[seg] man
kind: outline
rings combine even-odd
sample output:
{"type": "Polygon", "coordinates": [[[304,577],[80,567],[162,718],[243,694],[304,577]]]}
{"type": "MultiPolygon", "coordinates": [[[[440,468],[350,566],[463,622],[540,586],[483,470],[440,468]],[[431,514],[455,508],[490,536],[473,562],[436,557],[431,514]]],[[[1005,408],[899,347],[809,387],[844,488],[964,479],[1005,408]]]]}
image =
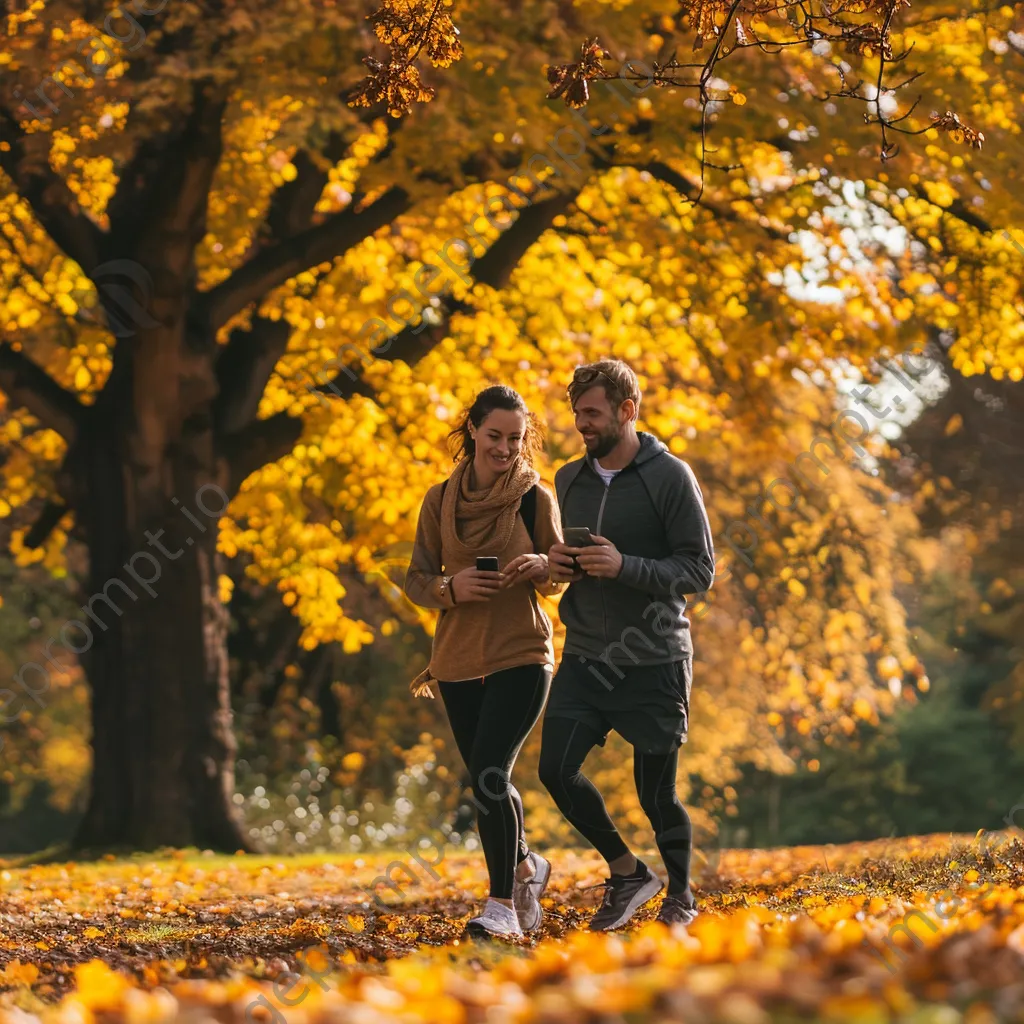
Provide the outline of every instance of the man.
{"type": "Polygon", "coordinates": [[[604,901],[590,923],[591,930],[602,931],[620,927],[664,888],[661,880],[629,851],[609,817],[600,793],[580,771],[587,754],[614,729],[634,747],[634,777],[642,806],[653,827],[670,883],[657,919],[667,924],[692,922],[698,910],[688,882],[693,829],[675,790],[679,745],[687,739],[693,650],[684,595],[709,591],[715,578],[713,543],[700,488],[691,470],[652,435],[635,430],[641,396],[636,374],[622,361],[605,360],[576,369],[568,394],[587,455],[562,467],[554,477],[564,530],[588,526],[593,544],[585,547],[556,544],[549,551],[550,579],[571,582],[560,603],[560,616],[567,629],[562,662],[554,679],[543,725],[540,777],[565,817],[609,862],[604,901]]]}

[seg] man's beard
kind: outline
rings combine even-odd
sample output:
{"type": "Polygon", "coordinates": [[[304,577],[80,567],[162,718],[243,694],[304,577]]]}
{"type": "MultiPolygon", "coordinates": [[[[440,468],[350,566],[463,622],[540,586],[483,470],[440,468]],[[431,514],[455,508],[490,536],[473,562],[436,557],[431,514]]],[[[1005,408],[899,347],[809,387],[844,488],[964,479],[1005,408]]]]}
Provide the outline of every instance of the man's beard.
{"type": "Polygon", "coordinates": [[[610,454],[620,441],[621,435],[621,430],[617,427],[611,427],[609,430],[598,435],[597,441],[593,448],[589,451],[592,458],[599,460],[610,454]]]}

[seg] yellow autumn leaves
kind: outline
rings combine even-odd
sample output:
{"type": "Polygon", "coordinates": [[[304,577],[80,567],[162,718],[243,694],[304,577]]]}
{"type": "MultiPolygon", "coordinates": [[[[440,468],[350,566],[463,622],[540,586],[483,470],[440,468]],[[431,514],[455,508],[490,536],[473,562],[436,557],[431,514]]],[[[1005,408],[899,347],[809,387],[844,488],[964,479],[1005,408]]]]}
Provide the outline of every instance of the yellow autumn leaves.
{"type": "MultiPolygon", "coordinates": [[[[906,151],[898,170],[847,154],[844,115],[809,114],[801,97],[805,73],[775,60],[737,71],[729,127],[716,133],[720,164],[743,169],[710,176],[699,206],[691,202],[701,174],[692,146],[667,131],[685,109],[655,89],[613,115],[645,131],[616,133],[615,165],[572,178],[551,168],[545,181],[574,200],[492,289],[457,249],[429,313],[443,340],[367,362],[360,375],[373,396],[321,402],[303,386],[373,316],[399,331],[405,321],[384,311],[447,240],[474,236],[477,259],[502,236],[481,212],[507,189],[498,181],[468,185],[422,203],[332,263],[305,268],[259,303],[258,312],[291,325],[290,343],[261,399],[260,414],[303,416],[303,436],[293,453],[249,477],[219,533],[222,553],[245,560],[250,576],[277,591],[302,622],[302,647],[337,642],[353,653],[403,622],[431,629],[431,616],[403,605],[393,587],[422,495],[448,471],[444,435],[477,390],[498,378],[517,387],[550,428],[544,478],[580,450],[562,391],[574,364],[612,354],[632,361],[644,381],[643,423],[697,470],[719,531],[735,520],[751,522],[760,539],[752,565],[736,564],[712,597],[701,656],[712,728],[693,747],[699,770],[728,774],[737,756],[754,749],[778,764],[795,755],[764,719],[770,713],[798,731],[845,728],[857,700],[881,715],[921,687],[877,668],[889,657],[902,664],[909,655],[903,612],[891,594],[917,571],[902,543],[916,528],[908,511],[890,504],[883,519],[884,491],[848,466],[832,469],[819,496],[794,512],[770,510],[755,524],[746,511],[772,473],[782,475],[814,437],[835,397],[830,379],[813,377],[827,358],[863,365],[881,349],[918,345],[936,329],[953,330],[952,363],[963,374],[1021,379],[1021,252],[995,228],[1019,219],[1017,134],[1000,125],[1021,120],[1011,54],[998,51],[1012,17],[1001,9],[982,19],[926,21],[914,35],[951,107],[971,112],[993,141],[995,157],[953,145],[936,131],[906,151]],[[865,229],[851,244],[847,210],[901,228],[921,252],[890,251],[865,229]],[[818,277],[844,300],[835,304],[801,298],[797,288],[818,277]],[[766,113],[746,77],[788,109],[766,113]],[[743,642],[756,631],[774,652],[762,655],[743,642]],[[443,303],[450,294],[469,307],[447,319],[443,303]]],[[[422,169],[443,163],[530,145],[549,122],[507,66],[493,92],[503,122],[409,121],[391,137],[384,119],[360,126],[317,108],[319,76],[332,51],[316,31],[302,58],[317,70],[274,64],[251,93],[240,86],[224,129],[224,145],[198,255],[199,289],[214,287],[250,254],[277,189],[294,181],[300,146],[325,131],[345,127],[350,145],[338,161],[312,156],[328,177],[315,211],[326,216],[393,182],[374,158],[392,146],[398,167],[422,169]]],[[[83,272],[60,255],[20,199],[0,201],[0,330],[88,404],[111,368],[110,336],[82,319],[83,272]]],[[[126,97],[82,94],[82,131],[54,133],[48,155],[81,206],[102,224],[117,178],[103,140],[120,140],[126,97]]],[[[12,453],[2,468],[1,515],[51,495],[64,444],[22,412],[4,407],[0,443],[12,453]]],[[[454,109],[471,110],[480,90],[465,85],[448,3],[432,11],[386,5],[374,25],[381,42],[398,49],[423,36],[429,58],[448,71],[454,109]]],[[[27,551],[19,529],[12,544],[18,562],[60,567],[64,533],[53,534],[44,551],[27,551]]],[[[416,93],[420,85],[391,68],[395,101],[416,93]]],[[[254,313],[250,308],[223,327],[220,342],[254,313]]],[[[518,42],[495,27],[495,50],[518,42]]],[[[316,30],[311,10],[288,15],[316,30]]],[[[514,186],[536,188],[521,174],[514,186]]]]}
{"type": "Polygon", "coordinates": [[[486,894],[480,856],[447,851],[433,876],[399,877],[406,899],[379,885],[394,852],[339,858],[177,857],[170,861],[57,865],[3,871],[6,967],[0,971],[0,1024],[64,1024],[68,1021],[153,1024],[211,1013],[228,1022],[277,1019],[311,1024],[329,1020],[469,1023],[479,1019],[573,1021],[590,1014],[676,1015],[724,1022],[766,1024],[784,1013],[837,1022],[944,1021],[967,1024],[983,1019],[994,999],[1011,1013],[1020,1011],[1019,966],[1024,950],[1024,846],[1013,829],[992,864],[975,861],[964,837],[932,836],[827,847],[725,851],[697,885],[702,914],[687,931],[672,931],[653,921],[655,902],[622,934],[595,934],[584,930],[595,900],[583,888],[600,879],[601,861],[592,851],[548,851],[556,868],[545,900],[545,924],[534,942],[468,944],[459,936],[473,901],[486,894]],[[375,877],[386,907],[360,905],[358,886],[373,886],[375,877]],[[939,915],[939,891],[958,894],[956,908],[939,915]],[[57,920],[70,911],[84,914],[69,926],[57,920]],[[288,976],[302,950],[302,976],[288,976]]]}

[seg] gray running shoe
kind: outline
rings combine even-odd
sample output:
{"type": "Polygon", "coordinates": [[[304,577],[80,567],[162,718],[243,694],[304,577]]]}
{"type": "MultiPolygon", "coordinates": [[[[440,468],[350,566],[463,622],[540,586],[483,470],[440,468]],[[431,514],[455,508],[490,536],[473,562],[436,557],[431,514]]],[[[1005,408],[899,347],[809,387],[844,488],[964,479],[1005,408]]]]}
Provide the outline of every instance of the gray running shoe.
{"type": "Polygon", "coordinates": [[[534,866],[535,872],[531,878],[525,881],[515,880],[513,890],[513,900],[520,926],[524,932],[534,931],[542,924],[543,912],[539,900],[547,885],[551,874],[551,863],[532,850],[527,857],[534,866]]]}
{"type": "Polygon", "coordinates": [[[599,885],[605,889],[604,899],[601,906],[590,921],[589,931],[606,931],[621,927],[628,922],[641,907],[655,897],[663,887],[663,882],[644,864],[645,874],[638,878],[613,874],[604,882],[599,885]]]}
{"type": "Polygon", "coordinates": [[[657,917],[658,921],[670,926],[677,923],[688,925],[694,921],[699,913],[695,902],[692,897],[687,898],[682,895],[669,893],[664,899],[657,917]]]}

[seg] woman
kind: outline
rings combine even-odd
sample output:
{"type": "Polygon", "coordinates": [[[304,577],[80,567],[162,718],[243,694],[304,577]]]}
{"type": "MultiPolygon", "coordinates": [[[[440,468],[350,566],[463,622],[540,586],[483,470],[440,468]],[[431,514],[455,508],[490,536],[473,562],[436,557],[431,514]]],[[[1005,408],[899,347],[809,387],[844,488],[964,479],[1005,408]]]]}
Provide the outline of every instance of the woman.
{"type": "Polygon", "coordinates": [[[546,551],[561,538],[556,500],[539,483],[533,462],[541,441],[539,425],[515,390],[499,385],[482,390],[448,438],[457,465],[448,480],[428,489],[419,517],[415,547],[405,583],[405,592],[417,605],[441,609],[428,668],[409,687],[416,696],[433,696],[427,683],[436,679],[459,751],[472,779],[479,833],[490,877],[490,895],[482,913],[466,926],[471,935],[519,936],[540,926],[542,915],[539,899],[550,877],[550,863],[527,847],[522,799],[510,782],[511,769],[547,698],[554,664],[551,623],[538,604],[536,593],[556,594],[561,585],[549,582],[546,551]],[[477,570],[477,557],[496,556],[499,571],[477,570]]]}

